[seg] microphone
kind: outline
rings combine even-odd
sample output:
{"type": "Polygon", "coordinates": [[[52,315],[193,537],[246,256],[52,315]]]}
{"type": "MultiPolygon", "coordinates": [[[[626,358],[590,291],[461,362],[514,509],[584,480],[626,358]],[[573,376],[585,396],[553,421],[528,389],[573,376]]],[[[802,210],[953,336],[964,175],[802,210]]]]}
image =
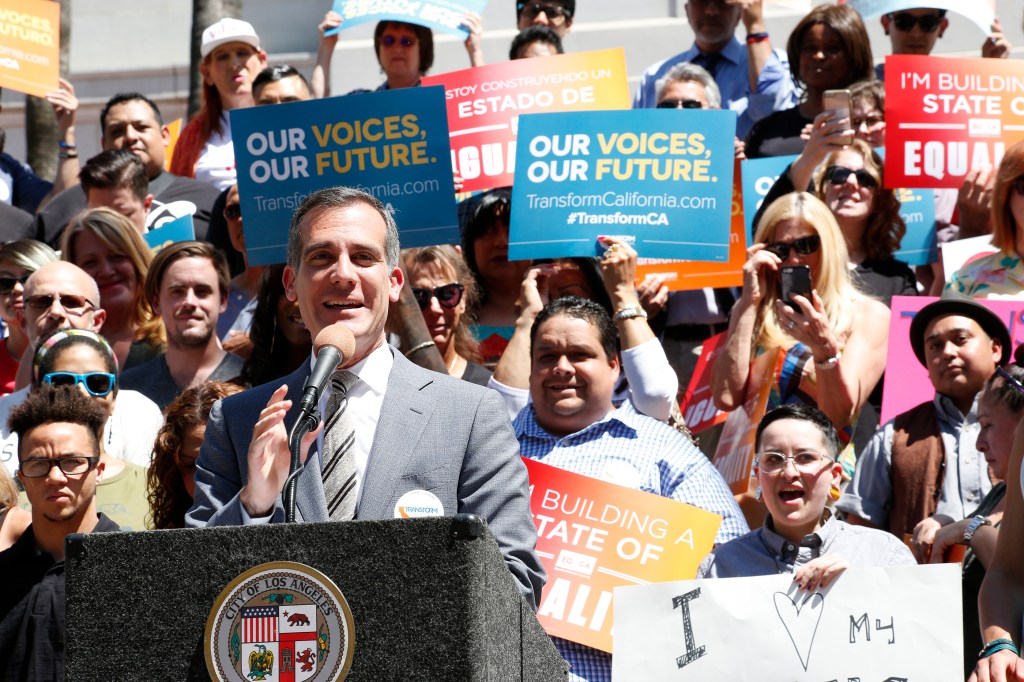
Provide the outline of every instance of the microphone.
{"type": "Polygon", "coordinates": [[[354,352],[355,342],[353,334],[346,326],[340,323],[336,323],[321,330],[314,341],[314,348],[316,352],[316,359],[312,372],[304,384],[300,407],[300,421],[314,414],[323,391],[331,376],[340,364],[354,352]]]}

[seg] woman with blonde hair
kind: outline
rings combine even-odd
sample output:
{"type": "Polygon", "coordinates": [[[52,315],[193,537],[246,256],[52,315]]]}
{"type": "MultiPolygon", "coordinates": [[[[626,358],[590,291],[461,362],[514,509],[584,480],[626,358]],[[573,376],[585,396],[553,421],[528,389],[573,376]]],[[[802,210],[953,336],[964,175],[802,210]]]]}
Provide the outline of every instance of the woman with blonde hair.
{"type": "Polygon", "coordinates": [[[164,350],[166,339],[162,320],[154,314],[144,294],[144,283],[152,258],[152,252],[129,220],[109,208],[97,208],[79,214],[69,225],[62,236],[61,247],[62,259],[80,267],[95,280],[100,292],[100,307],[107,312],[101,332],[113,348],[122,371],[143,363],[158,356],[164,350]]]}
{"type": "Polygon", "coordinates": [[[743,270],[744,281],[741,297],[732,310],[726,346],[713,365],[712,390],[717,407],[728,412],[746,402],[748,389],[762,377],[770,377],[772,386],[767,408],[798,401],[819,407],[848,438],[851,425],[884,371],[890,312],[885,305],[863,293],[851,279],[845,240],[830,209],[813,195],[804,192],[785,195],[769,206],[759,224],[743,270]],[[786,266],[807,266],[812,288],[810,298],[796,294],[789,302],[781,300],[780,274],[786,266]]]}
{"type": "Polygon", "coordinates": [[[451,376],[485,386],[492,373],[480,365],[479,344],[472,333],[466,311],[477,304],[479,294],[474,277],[459,253],[450,244],[404,250],[403,257],[406,273],[432,339],[442,357],[451,376]]]}
{"type": "MultiPolygon", "coordinates": [[[[18,506],[18,488],[12,476],[5,466],[0,466],[0,552],[10,548],[21,536],[31,523],[31,514],[18,506]]],[[[15,452],[14,457],[18,457],[15,452]]]]}

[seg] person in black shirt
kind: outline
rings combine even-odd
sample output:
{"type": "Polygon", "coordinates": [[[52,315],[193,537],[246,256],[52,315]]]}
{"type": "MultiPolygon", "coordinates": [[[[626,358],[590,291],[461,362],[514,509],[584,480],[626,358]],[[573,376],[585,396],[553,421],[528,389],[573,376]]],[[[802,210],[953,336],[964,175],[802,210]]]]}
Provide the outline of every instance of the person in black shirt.
{"type": "Polygon", "coordinates": [[[118,526],[96,511],[95,498],[96,486],[103,473],[103,465],[100,461],[100,439],[106,417],[101,407],[76,386],[57,386],[43,385],[12,411],[9,424],[19,437],[19,477],[32,508],[32,524],[12,547],[0,553],[0,575],[5,576],[4,590],[0,591],[0,667],[7,679],[30,680],[55,680],[64,678],[65,603],[64,540],[68,534],[115,531],[118,526]]]}

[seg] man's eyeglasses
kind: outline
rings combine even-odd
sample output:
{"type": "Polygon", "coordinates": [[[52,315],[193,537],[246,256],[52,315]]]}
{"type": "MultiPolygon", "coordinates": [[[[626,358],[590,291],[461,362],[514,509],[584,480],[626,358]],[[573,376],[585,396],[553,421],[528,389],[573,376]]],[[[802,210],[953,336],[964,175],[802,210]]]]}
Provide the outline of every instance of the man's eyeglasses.
{"type": "Polygon", "coordinates": [[[233,204],[229,205],[226,205],[224,209],[224,215],[226,219],[231,220],[237,220],[241,218],[242,214],[240,204],[233,204]]]}
{"type": "Polygon", "coordinates": [[[907,13],[894,13],[890,15],[893,24],[900,32],[910,32],[915,26],[920,26],[921,30],[926,33],[934,33],[940,26],[944,17],[936,14],[928,14],[921,16],[917,16],[907,13]]]}
{"type": "Polygon", "coordinates": [[[788,243],[780,242],[766,244],[766,249],[777,256],[784,261],[788,259],[791,249],[802,255],[809,255],[817,252],[820,247],[820,236],[816,235],[809,235],[809,236],[798,239],[788,243]]]}
{"type": "Polygon", "coordinates": [[[116,375],[104,372],[93,372],[82,374],[67,372],[52,372],[43,376],[42,382],[56,386],[83,384],[91,395],[101,397],[108,395],[116,385],[116,375]]]}
{"type": "Polygon", "coordinates": [[[24,299],[25,306],[30,309],[37,312],[44,312],[48,310],[53,306],[55,302],[59,302],[62,308],[69,313],[76,315],[82,315],[90,309],[96,306],[84,296],[65,294],[40,294],[28,297],[24,299]]]}
{"type": "Polygon", "coordinates": [[[433,297],[437,298],[439,303],[442,307],[450,309],[454,308],[461,302],[464,292],[464,285],[460,283],[453,283],[433,288],[425,288],[413,287],[412,291],[421,310],[428,308],[433,297]]]}
{"type": "Polygon", "coordinates": [[[824,463],[834,461],[830,458],[814,451],[808,451],[790,455],[773,452],[767,452],[758,454],[754,464],[758,469],[767,474],[777,474],[784,470],[788,462],[792,462],[794,467],[798,472],[807,473],[817,473],[822,467],[824,463]]]}
{"type": "Polygon", "coordinates": [[[29,278],[27,274],[21,277],[0,277],[0,295],[8,295],[12,293],[15,286],[18,284],[24,285],[25,281],[29,278]]]}
{"type": "Polygon", "coordinates": [[[534,2],[532,3],[518,3],[517,6],[518,11],[529,20],[533,20],[543,12],[549,21],[554,25],[560,25],[564,23],[566,19],[571,17],[571,12],[566,8],[560,5],[534,2]]]}
{"type": "Polygon", "coordinates": [[[45,478],[54,466],[58,467],[63,474],[70,476],[77,476],[85,474],[93,468],[100,459],[95,456],[91,457],[75,455],[52,459],[48,458],[33,458],[22,461],[19,466],[20,473],[27,478],[45,478]]]}
{"type": "Polygon", "coordinates": [[[824,178],[833,185],[841,185],[847,182],[850,175],[854,175],[860,187],[873,188],[877,187],[877,182],[867,169],[854,170],[836,165],[827,167],[824,178]]]}
{"type": "Polygon", "coordinates": [[[884,116],[878,115],[874,115],[861,118],[859,117],[851,117],[851,126],[855,131],[860,130],[863,125],[869,131],[875,130],[880,125],[884,125],[885,121],[884,116]]]}
{"type": "Polygon", "coordinates": [[[700,109],[704,108],[702,102],[698,100],[688,99],[668,99],[662,101],[657,104],[657,108],[672,109],[700,109]]]}
{"type": "Polygon", "coordinates": [[[381,44],[386,47],[392,47],[397,43],[404,47],[414,47],[417,43],[417,39],[404,36],[397,38],[391,35],[386,35],[381,38],[381,44]]]}

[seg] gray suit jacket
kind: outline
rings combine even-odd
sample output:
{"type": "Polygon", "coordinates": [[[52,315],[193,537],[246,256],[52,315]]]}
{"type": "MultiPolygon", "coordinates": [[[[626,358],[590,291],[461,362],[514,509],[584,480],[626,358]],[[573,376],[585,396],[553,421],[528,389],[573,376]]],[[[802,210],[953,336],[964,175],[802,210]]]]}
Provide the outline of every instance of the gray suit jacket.
{"type": "MultiPolygon", "coordinates": [[[[392,349],[394,360],[364,478],[361,498],[355,519],[393,519],[396,502],[406,491],[426,489],[441,499],[446,516],[461,512],[475,513],[487,521],[524,596],[536,608],[546,576],[535,551],[536,531],[530,510],[527,473],[502,400],[495,392],[416,366],[392,349]]],[[[310,368],[305,364],[280,382],[262,385],[218,402],[211,412],[195,475],[195,502],[186,519],[189,526],[243,524],[239,494],[247,475],[247,453],[255,423],[274,390],[284,382],[289,386],[286,398],[294,402],[284,422],[289,430],[297,417],[302,388],[310,368]]],[[[329,521],[318,456],[311,454],[297,484],[297,520],[329,521]]],[[[279,497],[272,521],[283,521],[284,514],[279,497]]]]}

